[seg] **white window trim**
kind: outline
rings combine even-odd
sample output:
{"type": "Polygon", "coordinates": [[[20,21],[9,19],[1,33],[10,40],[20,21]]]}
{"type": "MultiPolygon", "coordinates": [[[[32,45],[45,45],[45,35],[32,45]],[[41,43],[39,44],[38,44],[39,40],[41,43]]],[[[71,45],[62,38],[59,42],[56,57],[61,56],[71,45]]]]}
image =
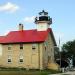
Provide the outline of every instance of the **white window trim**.
{"type": "Polygon", "coordinates": [[[12,59],[11,55],[8,55],[7,62],[8,63],[12,63],[12,59]],[[11,59],[11,62],[8,62],[8,59],[11,59]]]}
{"type": "Polygon", "coordinates": [[[20,50],[23,50],[23,48],[24,48],[22,42],[20,45],[20,50]],[[21,48],[22,48],[22,49],[21,49],[21,48]]]}
{"type": "Polygon", "coordinates": [[[32,45],[32,50],[35,50],[36,49],[36,45],[38,44],[35,43],[33,44],[32,45]]]}
{"type": "Polygon", "coordinates": [[[23,63],[24,62],[24,60],[23,55],[20,55],[19,58],[19,63],[23,63]],[[21,60],[22,58],[23,62],[20,62],[20,58],[21,60]]]}
{"type": "Polygon", "coordinates": [[[12,48],[12,45],[10,44],[8,44],[8,50],[11,50],[12,48]],[[9,49],[10,47],[11,49],[9,49]]]}

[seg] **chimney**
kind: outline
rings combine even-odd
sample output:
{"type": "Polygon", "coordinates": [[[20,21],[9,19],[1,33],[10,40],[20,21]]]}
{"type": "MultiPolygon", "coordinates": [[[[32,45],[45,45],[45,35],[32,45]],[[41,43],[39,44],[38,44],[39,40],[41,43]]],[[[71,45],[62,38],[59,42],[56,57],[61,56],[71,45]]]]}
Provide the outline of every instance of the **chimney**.
{"type": "Polygon", "coordinates": [[[19,31],[23,31],[23,24],[20,23],[19,26],[19,31]]]}

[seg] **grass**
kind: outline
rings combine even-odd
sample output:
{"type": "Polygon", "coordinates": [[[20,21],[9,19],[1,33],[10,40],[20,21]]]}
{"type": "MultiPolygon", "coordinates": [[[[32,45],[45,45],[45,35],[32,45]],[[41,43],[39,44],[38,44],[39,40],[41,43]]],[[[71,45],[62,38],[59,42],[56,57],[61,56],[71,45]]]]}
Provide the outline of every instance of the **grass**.
{"type": "Polygon", "coordinates": [[[43,71],[0,71],[0,75],[46,75],[51,74],[51,72],[43,71]]]}
{"type": "Polygon", "coordinates": [[[51,74],[58,73],[58,71],[52,70],[41,70],[43,71],[37,70],[30,70],[28,71],[24,69],[0,69],[0,75],[46,75],[51,74]]]}

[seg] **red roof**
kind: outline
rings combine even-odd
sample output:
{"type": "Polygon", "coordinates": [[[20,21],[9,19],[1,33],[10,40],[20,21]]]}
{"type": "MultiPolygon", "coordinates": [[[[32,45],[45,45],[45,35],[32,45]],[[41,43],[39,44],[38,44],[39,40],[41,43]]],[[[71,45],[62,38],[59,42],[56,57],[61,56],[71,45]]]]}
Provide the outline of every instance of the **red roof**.
{"type": "Polygon", "coordinates": [[[0,36],[0,43],[4,41],[2,40],[6,37],[3,36],[0,36]]]}
{"type": "Polygon", "coordinates": [[[7,43],[23,43],[36,42],[44,42],[46,39],[48,35],[48,33],[52,33],[52,30],[50,28],[46,31],[37,31],[36,29],[32,30],[28,30],[18,31],[12,31],[8,33],[9,34],[3,37],[0,37],[0,43],[4,43],[2,44],[7,43]]]}

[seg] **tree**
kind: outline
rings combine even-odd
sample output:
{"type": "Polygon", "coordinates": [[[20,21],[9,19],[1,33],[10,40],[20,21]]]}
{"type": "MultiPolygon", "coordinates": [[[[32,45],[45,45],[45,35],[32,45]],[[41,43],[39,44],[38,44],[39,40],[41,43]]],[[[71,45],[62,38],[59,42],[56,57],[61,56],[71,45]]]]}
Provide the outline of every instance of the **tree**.
{"type": "Polygon", "coordinates": [[[63,44],[62,49],[62,53],[61,51],[62,57],[62,58],[66,59],[70,58],[68,59],[73,59],[73,62],[75,66],[74,60],[75,62],[75,40],[71,41],[66,42],[66,44],[63,44]]]}
{"type": "Polygon", "coordinates": [[[59,59],[60,58],[60,54],[59,49],[56,45],[56,47],[54,47],[54,52],[55,60],[59,59]]]}
{"type": "Polygon", "coordinates": [[[60,67],[67,67],[68,65],[68,64],[65,59],[61,58],[61,52],[59,51],[59,47],[55,47],[55,51],[54,49],[55,53],[55,60],[57,64],[59,64],[60,67]]]}

